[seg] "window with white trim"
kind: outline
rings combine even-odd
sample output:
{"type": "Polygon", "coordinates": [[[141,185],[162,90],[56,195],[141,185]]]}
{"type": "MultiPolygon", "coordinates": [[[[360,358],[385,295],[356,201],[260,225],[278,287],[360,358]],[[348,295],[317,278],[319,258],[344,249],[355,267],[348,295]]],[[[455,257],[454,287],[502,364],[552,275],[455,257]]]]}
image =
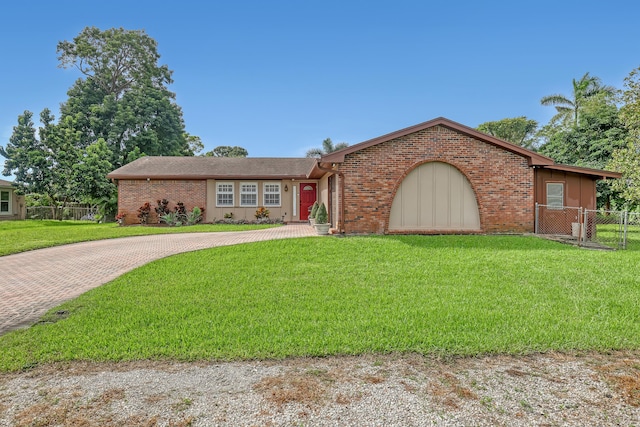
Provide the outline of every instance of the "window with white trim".
{"type": "Polygon", "coordinates": [[[254,207],[258,205],[257,201],[258,195],[257,183],[240,183],[240,206],[245,206],[254,207]]]}
{"type": "Polygon", "coordinates": [[[269,206],[276,207],[281,205],[281,187],[280,183],[263,183],[263,193],[264,191],[263,198],[264,206],[269,206]]]}
{"type": "Polygon", "coordinates": [[[6,190],[2,190],[1,192],[0,190],[0,214],[10,214],[11,212],[10,206],[11,202],[11,195],[10,191],[6,190]]]}
{"type": "Polygon", "coordinates": [[[563,209],[564,205],[564,183],[547,183],[547,207],[550,209],[563,209]]]}
{"type": "Polygon", "coordinates": [[[219,207],[234,207],[234,187],[233,183],[222,182],[218,182],[216,190],[216,205],[219,207]]]}

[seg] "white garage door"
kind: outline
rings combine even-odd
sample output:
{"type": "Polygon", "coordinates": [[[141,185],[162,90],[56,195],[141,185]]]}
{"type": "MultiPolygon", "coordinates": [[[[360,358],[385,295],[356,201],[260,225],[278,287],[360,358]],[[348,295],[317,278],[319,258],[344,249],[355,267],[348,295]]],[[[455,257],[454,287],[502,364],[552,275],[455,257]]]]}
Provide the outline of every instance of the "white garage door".
{"type": "Polygon", "coordinates": [[[480,230],[479,212],[474,192],[467,178],[456,168],[446,163],[438,162],[429,162],[418,167],[408,174],[399,187],[392,204],[390,216],[389,230],[480,230]]]}

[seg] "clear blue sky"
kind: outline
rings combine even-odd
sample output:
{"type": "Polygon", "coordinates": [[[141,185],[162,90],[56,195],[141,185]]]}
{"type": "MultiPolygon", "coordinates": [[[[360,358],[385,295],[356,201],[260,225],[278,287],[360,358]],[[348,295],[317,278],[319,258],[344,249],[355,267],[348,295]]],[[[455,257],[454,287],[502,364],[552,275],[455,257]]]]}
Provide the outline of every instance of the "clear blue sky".
{"type": "Polygon", "coordinates": [[[4,2],[0,8],[0,145],[5,146],[20,113],[30,109],[36,117],[45,106],[57,114],[68,89],[79,76],[78,71],[57,68],[56,43],[74,38],[84,27],[143,29],[157,41],[162,63],[174,71],[172,90],[182,108],[187,132],[201,137],[208,151],[219,145],[238,145],[246,148],[253,157],[302,157],[308,148],[320,146],[324,137],[353,144],[440,116],[474,127],[483,122],[524,115],[545,124],[555,111],[538,103],[541,97],[555,93],[570,94],[571,80],[588,72],[619,88],[630,71],[640,65],[640,4],[637,0],[615,1],[568,0],[435,2],[419,1],[217,1],[114,0],[105,2],[35,0],[30,2],[4,2]]]}

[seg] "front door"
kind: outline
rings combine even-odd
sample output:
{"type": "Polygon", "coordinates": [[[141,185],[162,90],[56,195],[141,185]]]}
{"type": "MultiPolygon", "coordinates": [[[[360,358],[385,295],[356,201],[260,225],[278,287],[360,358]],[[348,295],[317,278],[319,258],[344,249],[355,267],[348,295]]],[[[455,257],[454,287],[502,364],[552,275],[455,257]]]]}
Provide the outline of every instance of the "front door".
{"type": "Polygon", "coordinates": [[[300,183],[300,220],[308,220],[310,211],[313,205],[316,200],[316,183],[300,183]]]}

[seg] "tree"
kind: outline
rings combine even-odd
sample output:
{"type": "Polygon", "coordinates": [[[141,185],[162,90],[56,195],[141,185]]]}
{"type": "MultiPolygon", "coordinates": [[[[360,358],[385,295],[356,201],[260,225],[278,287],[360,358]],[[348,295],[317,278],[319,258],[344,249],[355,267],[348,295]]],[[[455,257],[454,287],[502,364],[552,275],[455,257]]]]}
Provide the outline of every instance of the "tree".
{"type": "Polygon", "coordinates": [[[171,73],[167,66],[156,66],[160,56],[157,51],[157,43],[142,30],[109,29],[104,32],[95,27],[86,27],[71,41],[60,41],[57,46],[58,59],[62,68],[74,67],[97,85],[105,95],[114,95],[115,99],[120,99],[125,92],[137,86],[151,85],[157,87],[163,87],[171,82],[171,73]]]}
{"type": "Polygon", "coordinates": [[[613,188],[620,191],[625,200],[633,206],[640,206],[640,68],[636,68],[625,78],[624,85],[624,90],[622,94],[623,105],[620,110],[620,117],[625,127],[628,132],[625,146],[620,148],[613,153],[612,158],[608,165],[608,167],[623,174],[623,178],[613,183],[613,188]]]}
{"type": "Polygon", "coordinates": [[[0,147],[0,155],[6,158],[3,171],[3,175],[8,176],[15,172],[15,183],[21,185],[35,185],[43,181],[39,175],[42,166],[47,164],[44,160],[43,151],[35,135],[36,131],[32,119],[33,113],[27,110],[23,114],[18,116],[18,125],[13,127],[13,132],[6,147],[0,147]],[[21,168],[20,165],[32,165],[28,167],[21,168]]]}
{"type": "Polygon", "coordinates": [[[551,120],[552,123],[561,123],[566,126],[573,126],[574,127],[578,125],[580,111],[584,102],[591,97],[600,94],[614,95],[615,88],[608,86],[603,86],[599,77],[591,76],[587,72],[580,80],[572,79],[573,91],[570,98],[560,94],[555,94],[543,97],[540,102],[545,106],[555,106],[557,113],[551,120]]]}
{"type": "Polygon", "coordinates": [[[188,134],[190,133],[185,133],[184,137],[188,145],[188,150],[186,154],[188,156],[194,156],[204,150],[204,145],[201,140],[199,136],[188,134]]]}
{"type": "Polygon", "coordinates": [[[203,148],[200,138],[186,134],[181,109],[175,102],[175,95],[168,90],[172,73],[167,66],[158,64],[157,43],[142,30],[109,29],[102,31],[94,27],[87,27],[71,41],[62,41],[56,46],[61,68],[76,68],[82,75],[67,92],[68,98],[60,107],[60,120],[56,124],[49,112],[40,118],[44,126],[40,132],[40,138],[36,140],[30,113],[19,118],[20,123],[14,133],[15,139],[6,148],[5,174],[17,173],[29,192],[59,179],[55,184],[56,201],[63,195],[77,199],[115,199],[115,187],[106,180],[106,173],[143,155],[192,155],[203,148]],[[75,171],[101,181],[92,185],[82,185],[70,178],[74,173],[68,164],[82,165],[75,171]],[[31,174],[42,173],[41,179],[32,179],[31,174]],[[29,132],[34,134],[29,142],[29,132]]]}
{"type": "Polygon", "coordinates": [[[248,152],[245,148],[238,146],[219,146],[204,154],[204,156],[209,157],[248,157],[248,152]]]}
{"type": "Polygon", "coordinates": [[[476,128],[480,131],[495,137],[529,149],[535,148],[536,140],[534,136],[538,127],[537,121],[528,119],[524,116],[513,118],[506,118],[501,120],[482,123],[476,128]]]}
{"type": "Polygon", "coordinates": [[[339,143],[334,145],[331,138],[326,138],[322,143],[322,148],[316,148],[308,150],[305,157],[312,158],[319,158],[325,155],[348,147],[348,143],[344,142],[339,143]]]}
{"type": "Polygon", "coordinates": [[[48,200],[53,209],[60,203],[63,207],[78,194],[78,188],[73,177],[73,168],[78,162],[79,151],[76,147],[79,137],[78,132],[73,129],[70,117],[58,125],[54,124],[55,118],[47,108],[40,115],[40,120],[43,125],[39,130],[37,138],[32,118],[33,113],[26,111],[18,119],[18,125],[14,127],[12,135],[6,148],[1,150],[2,155],[6,158],[3,174],[8,175],[14,172],[16,177],[15,182],[22,186],[23,190],[29,193],[38,193],[44,195],[48,200]]]}
{"type": "MultiPolygon", "coordinates": [[[[628,132],[622,122],[614,97],[601,93],[584,101],[582,105],[582,113],[577,126],[555,132],[550,137],[548,142],[539,148],[539,152],[552,158],[558,163],[600,169],[605,169],[610,161],[615,151],[625,145],[628,132]]],[[[612,201],[620,202],[617,192],[612,190],[610,181],[602,181],[597,184],[598,198],[598,205],[609,208],[612,201]]]]}
{"type": "Polygon", "coordinates": [[[58,42],[57,50],[61,68],[77,68],[86,78],[77,80],[68,93],[70,99],[61,106],[62,117],[74,116],[83,137],[81,144],[85,146],[94,143],[100,138],[104,139],[111,153],[111,161],[114,168],[124,165],[132,152],[137,148],[148,155],[184,155],[189,153],[181,110],[175,102],[175,95],[166,88],[172,83],[171,72],[166,65],[158,65],[157,43],[142,30],[109,29],[102,31],[94,27],[87,27],[71,41],[58,42]]]}

